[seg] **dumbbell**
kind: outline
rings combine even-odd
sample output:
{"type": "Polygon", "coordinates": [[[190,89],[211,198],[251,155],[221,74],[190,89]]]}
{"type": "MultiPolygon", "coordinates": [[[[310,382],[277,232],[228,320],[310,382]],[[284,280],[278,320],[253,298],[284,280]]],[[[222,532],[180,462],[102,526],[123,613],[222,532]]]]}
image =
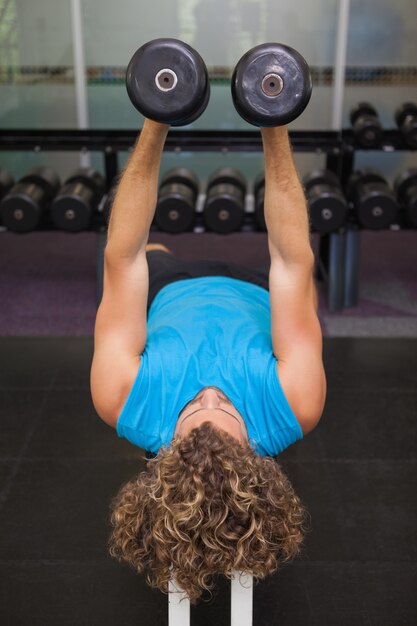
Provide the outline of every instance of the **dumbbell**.
{"type": "Polygon", "coordinates": [[[400,204],[404,206],[406,215],[411,226],[417,227],[417,168],[410,169],[403,172],[397,177],[394,183],[394,188],[397,194],[400,204]]]}
{"type": "Polygon", "coordinates": [[[383,136],[383,128],[376,110],[369,102],[360,102],[351,109],[350,118],[354,135],[357,141],[362,147],[371,148],[380,146],[383,136]]]}
{"type": "Polygon", "coordinates": [[[260,172],[254,181],[253,188],[254,195],[255,199],[255,220],[259,230],[265,231],[267,230],[264,211],[265,187],[265,179],[264,172],[260,172]]]}
{"type": "Polygon", "coordinates": [[[401,105],[395,112],[395,120],[408,146],[414,149],[417,149],[417,104],[408,102],[401,105]]]}
{"type": "Polygon", "coordinates": [[[214,172],[207,183],[207,192],[203,214],[204,221],[208,229],[223,234],[234,232],[240,229],[244,220],[244,208],[246,189],[246,181],[243,175],[237,170],[233,168],[225,167],[214,172]]]}
{"type": "Polygon", "coordinates": [[[0,168],[0,200],[4,197],[13,186],[14,184],[14,180],[10,173],[7,170],[0,168]]]}
{"type": "Polygon", "coordinates": [[[51,205],[50,212],[51,218],[54,224],[58,229],[73,232],[77,232],[88,229],[90,225],[92,215],[104,193],[105,187],[105,181],[101,174],[91,167],[78,168],[65,182],[54,199],[51,205]]]}
{"type": "Polygon", "coordinates": [[[130,100],[137,110],[147,118],[174,126],[184,126],[196,120],[206,109],[210,95],[210,89],[207,68],[199,53],[187,44],[179,40],[170,38],[161,38],[147,42],[135,52],[127,67],[126,78],[126,87],[130,100]]]}
{"type": "Polygon", "coordinates": [[[312,90],[312,84],[309,66],[300,53],[288,46],[276,43],[267,43],[256,46],[244,54],[238,62],[234,70],[231,84],[232,96],[235,108],[241,117],[251,124],[257,126],[276,126],[288,124],[300,115],[306,107],[310,99],[312,90]]]}
{"type": "Polygon", "coordinates": [[[34,230],[39,223],[44,212],[48,207],[50,202],[57,192],[60,186],[60,181],[58,176],[51,168],[45,167],[36,167],[30,171],[24,176],[13,186],[0,203],[0,214],[2,222],[9,230],[17,232],[28,232],[34,230]]]}
{"type": "Polygon", "coordinates": [[[190,170],[186,168],[177,168],[166,172],[161,181],[159,191],[157,204],[155,214],[155,222],[161,230],[173,233],[179,233],[189,230],[193,224],[195,219],[195,210],[199,187],[199,181],[195,174],[190,170]]]}
{"type": "Polygon", "coordinates": [[[358,170],[350,177],[347,187],[347,196],[349,200],[353,202],[360,224],[365,228],[375,230],[387,228],[394,220],[397,214],[399,208],[395,194],[389,187],[385,178],[378,172],[371,168],[363,168],[358,170]]]}
{"type": "Polygon", "coordinates": [[[323,169],[318,169],[311,172],[304,180],[304,185],[306,192],[308,202],[310,219],[312,227],[319,233],[325,233],[336,232],[346,221],[348,210],[348,204],[340,185],[338,177],[331,171],[323,169]]]}

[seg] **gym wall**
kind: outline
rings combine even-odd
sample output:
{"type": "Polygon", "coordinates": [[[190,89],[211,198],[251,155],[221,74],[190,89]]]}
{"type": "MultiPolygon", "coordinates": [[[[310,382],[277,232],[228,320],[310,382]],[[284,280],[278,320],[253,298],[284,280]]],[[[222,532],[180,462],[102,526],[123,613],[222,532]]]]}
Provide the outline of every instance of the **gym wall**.
{"type": "MultiPolygon", "coordinates": [[[[229,80],[233,66],[248,48],[264,41],[279,41],[297,48],[312,66],[314,83],[313,97],[305,113],[290,126],[294,129],[330,129],[334,96],[334,68],[339,4],[338,0],[196,0],[155,0],[144,7],[135,0],[81,0],[82,23],[87,82],[87,102],[89,125],[93,128],[140,128],[143,121],[127,97],[124,82],[124,71],[133,52],[141,43],[156,37],[175,36],[191,44],[201,53],[210,69],[212,96],[205,114],[192,125],[194,129],[232,129],[249,127],[237,114],[231,102],[229,80]]],[[[0,128],[78,128],[73,61],[73,33],[71,19],[71,0],[1,0],[0,5],[0,81],[2,96],[0,103],[0,128]]],[[[385,126],[394,127],[393,111],[402,101],[417,100],[417,40],[415,33],[417,20],[415,0],[351,0],[350,8],[343,115],[343,126],[349,126],[348,114],[352,105],[360,100],[368,100],[375,105],[385,126]]],[[[237,165],[250,179],[262,168],[262,157],[258,154],[223,155],[182,153],[164,155],[162,173],[171,166],[194,164],[203,180],[218,164],[237,165]]],[[[39,164],[53,165],[63,177],[79,163],[78,154],[41,154],[25,153],[1,153],[2,163],[18,177],[30,167],[39,164]]],[[[416,155],[404,152],[391,154],[368,152],[358,154],[357,166],[373,164],[391,179],[405,167],[416,166],[416,155]]],[[[324,163],[322,155],[296,155],[301,174],[324,163]]],[[[102,155],[91,154],[92,165],[102,170],[102,155]]]]}

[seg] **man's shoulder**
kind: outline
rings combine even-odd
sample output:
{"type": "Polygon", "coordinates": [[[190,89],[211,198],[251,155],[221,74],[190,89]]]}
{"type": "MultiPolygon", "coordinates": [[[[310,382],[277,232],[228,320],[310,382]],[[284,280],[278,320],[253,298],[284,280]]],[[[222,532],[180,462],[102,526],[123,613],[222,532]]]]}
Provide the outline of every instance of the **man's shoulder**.
{"type": "Polygon", "coordinates": [[[305,362],[277,361],[277,373],[281,387],[288,402],[297,420],[300,425],[304,435],[312,431],[317,425],[322,415],[324,407],[326,395],[326,379],[324,369],[322,362],[318,362],[313,367],[310,362],[308,372],[305,368],[305,362]]]}
{"type": "Polygon", "coordinates": [[[120,415],[133,386],[141,365],[141,356],[133,357],[122,354],[113,358],[106,369],[102,371],[102,375],[100,379],[96,378],[91,386],[92,397],[95,409],[103,421],[115,429],[120,415]]]}

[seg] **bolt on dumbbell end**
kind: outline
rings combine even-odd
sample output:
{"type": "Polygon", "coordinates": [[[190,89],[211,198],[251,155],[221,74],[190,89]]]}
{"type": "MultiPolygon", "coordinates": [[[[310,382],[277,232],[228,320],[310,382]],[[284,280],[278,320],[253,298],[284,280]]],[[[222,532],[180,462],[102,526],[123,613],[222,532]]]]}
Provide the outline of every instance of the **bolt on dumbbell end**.
{"type": "Polygon", "coordinates": [[[282,91],[284,87],[284,83],[283,80],[279,74],[272,73],[265,76],[262,81],[262,89],[265,94],[270,97],[275,97],[279,95],[282,91]]]}
{"type": "Polygon", "coordinates": [[[162,91],[167,92],[173,90],[176,86],[178,82],[178,78],[174,71],[168,68],[164,68],[158,72],[155,78],[155,82],[158,89],[162,91]]]}

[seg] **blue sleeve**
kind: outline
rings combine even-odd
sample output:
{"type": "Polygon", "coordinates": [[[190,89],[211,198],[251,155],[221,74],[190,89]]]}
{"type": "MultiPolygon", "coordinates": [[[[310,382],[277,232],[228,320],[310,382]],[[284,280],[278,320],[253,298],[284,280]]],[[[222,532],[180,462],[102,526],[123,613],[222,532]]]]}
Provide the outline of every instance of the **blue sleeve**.
{"type": "Polygon", "coordinates": [[[303,438],[303,433],[300,425],[289,403],[286,398],[278,377],[277,364],[277,360],[272,353],[266,364],[260,384],[260,394],[262,401],[263,414],[258,416],[257,424],[256,424],[258,435],[257,449],[260,454],[271,456],[275,456],[292,444],[303,438]]]}
{"type": "Polygon", "coordinates": [[[267,387],[269,391],[269,399],[271,406],[275,408],[274,416],[279,416],[279,420],[274,425],[274,440],[277,450],[276,454],[282,451],[293,443],[303,438],[303,433],[300,425],[285,395],[279,380],[279,363],[274,355],[269,366],[267,387]]]}
{"type": "Polygon", "coordinates": [[[160,417],[155,407],[158,407],[160,403],[157,391],[158,387],[151,385],[149,373],[149,357],[146,348],[141,357],[141,362],[139,370],[116,424],[116,431],[119,437],[125,438],[133,444],[139,447],[156,453],[161,446],[160,429],[160,417]]]}

